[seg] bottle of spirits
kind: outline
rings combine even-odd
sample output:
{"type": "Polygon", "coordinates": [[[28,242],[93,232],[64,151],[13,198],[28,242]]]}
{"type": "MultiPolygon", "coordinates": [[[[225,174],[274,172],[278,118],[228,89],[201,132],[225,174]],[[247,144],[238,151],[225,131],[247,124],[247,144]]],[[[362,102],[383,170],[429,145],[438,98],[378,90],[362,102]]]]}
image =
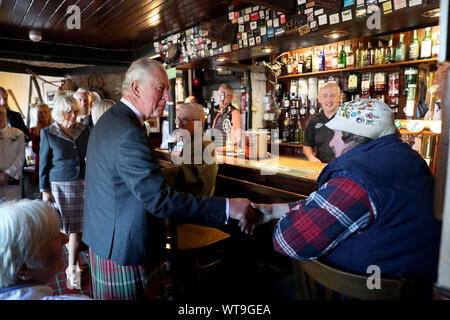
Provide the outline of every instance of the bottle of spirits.
{"type": "Polygon", "coordinates": [[[381,40],[378,42],[378,46],[375,51],[375,64],[377,65],[381,65],[385,63],[385,49],[381,40]]]}
{"type": "Polygon", "coordinates": [[[349,67],[353,67],[354,65],[354,56],[352,48],[352,44],[351,43],[348,47],[348,49],[346,55],[346,66],[349,67]]]}
{"type": "Polygon", "coordinates": [[[371,93],[373,84],[373,74],[369,72],[362,74],[361,87],[361,91],[363,98],[370,98],[371,93]]]}
{"type": "Polygon", "coordinates": [[[347,55],[344,49],[344,45],[342,45],[340,51],[339,50],[338,63],[338,69],[341,69],[346,68],[347,59],[347,55]]]}
{"type": "Polygon", "coordinates": [[[369,66],[373,64],[372,61],[372,47],[371,42],[368,42],[366,53],[365,61],[364,64],[365,66],[369,66]]]}
{"type": "Polygon", "coordinates": [[[331,45],[326,48],[325,55],[325,70],[331,70],[332,68],[332,54],[331,45]]]}
{"type": "Polygon", "coordinates": [[[389,99],[388,103],[394,113],[398,113],[399,95],[399,80],[400,76],[398,72],[394,73],[389,74],[389,99]]]}
{"type": "Polygon", "coordinates": [[[361,84],[361,74],[359,73],[350,73],[348,79],[348,91],[351,93],[358,93],[360,92],[361,84]]]}
{"type": "Polygon", "coordinates": [[[320,71],[325,71],[325,54],[323,48],[321,48],[319,57],[320,63],[320,71]]]}
{"type": "Polygon", "coordinates": [[[300,55],[300,59],[298,63],[297,69],[297,73],[301,74],[304,73],[304,64],[305,66],[304,60],[304,56],[302,55],[300,55]]]}
{"type": "Polygon", "coordinates": [[[286,56],[283,56],[283,62],[281,68],[281,75],[283,76],[287,75],[287,60],[286,56]]]}
{"type": "Polygon", "coordinates": [[[439,32],[436,32],[434,35],[433,43],[432,48],[432,57],[434,58],[438,57],[440,48],[440,37],[439,32]]]}
{"type": "Polygon", "coordinates": [[[384,92],[385,88],[386,80],[386,73],[384,72],[376,72],[374,76],[374,88],[376,92],[384,92]]]}
{"type": "Polygon", "coordinates": [[[414,30],[412,39],[410,40],[409,47],[409,60],[415,60],[419,59],[419,55],[420,51],[419,49],[420,45],[417,35],[417,30],[414,30]]]}
{"type": "Polygon", "coordinates": [[[296,74],[298,73],[298,53],[295,54],[295,59],[293,61],[293,73],[296,74]]]}
{"type": "Polygon", "coordinates": [[[312,71],[312,50],[310,47],[308,54],[305,65],[305,72],[308,73],[312,71]]]}
{"type": "Polygon", "coordinates": [[[356,49],[355,56],[355,67],[357,67],[357,68],[362,66],[361,63],[362,46],[362,44],[360,41],[358,44],[358,48],[356,49]]]}
{"type": "Polygon", "coordinates": [[[417,104],[416,97],[418,72],[418,68],[414,67],[410,67],[405,70],[406,81],[404,86],[407,88],[407,93],[405,113],[406,117],[410,117],[414,116],[416,108],[416,102],[417,104]]]}
{"type": "Polygon", "coordinates": [[[393,36],[392,34],[388,43],[388,46],[385,53],[386,57],[385,59],[385,63],[389,64],[395,62],[395,49],[393,46],[393,36]]]}
{"type": "Polygon", "coordinates": [[[338,68],[339,53],[338,52],[337,47],[336,49],[333,45],[332,50],[332,65],[331,69],[334,70],[338,68]]]}
{"type": "Polygon", "coordinates": [[[362,68],[363,67],[366,66],[366,62],[367,48],[366,50],[363,46],[361,52],[361,60],[360,64],[362,68]]]}
{"type": "Polygon", "coordinates": [[[284,111],[283,126],[282,138],[282,142],[286,143],[289,142],[290,138],[290,127],[289,122],[290,124],[289,112],[289,108],[286,108],[284,111]]]}
{"type": "Polygon", "coordinates": [[[299,144],[303,144],[304,142],[304,133],[301,122],[301,118],[302,117],[298,116],[295,131],[295,142],[299,144]]]}
{"type": "Polygon", "coordinates": [[[431,28],[429,27],[426,28],[425,36],[422,41],[422,46],[420,54],[420,58],[422,59],[426,59],[431,58],[432,54],[432,47],[431,28]]]}
{"type": "Polygon", "coordinates": [[[402,62],[406,60],[406,46],[404,43],[404,35],[405,34],[401,33],[399,42],[396,47],[395,54],[395,61],[398,62],[402,62]]]}
{"type": "Polygon", "coordinates": [[[314,54],[312,62],[312,70],[313,72],[317,72],[320,71],[320,61],[318,52],[317,47],[314,51],[314,54]]]}
{"type": "Polygon", "coordinates": [[[286,69],[287,67],[287,72],[288,74],[292,74],[293,72],[293,62],[292,64],[293,60],[292,57],[289,57],[287,62],[286,69]]]}

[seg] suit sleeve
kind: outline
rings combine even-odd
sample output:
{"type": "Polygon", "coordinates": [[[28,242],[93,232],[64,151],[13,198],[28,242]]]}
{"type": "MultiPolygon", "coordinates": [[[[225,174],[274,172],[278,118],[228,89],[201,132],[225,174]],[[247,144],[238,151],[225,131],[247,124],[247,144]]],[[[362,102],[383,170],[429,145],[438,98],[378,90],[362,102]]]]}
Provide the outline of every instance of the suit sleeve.
{"type": "Polygon", "coordinates": [[[40,139],[39,162],[39,183],[41,191],[49,191],[50,189],[49,174],[51,162],[51,150],[49,144],[47,133],[43,128],[40,134],[40,139]]]}
{"type": "Polygon", "coordinates": [[[144,206],[146,210],[157,217],[177,220],[181,222],[188,222],[213,227],[223,227],[226,220],[225,208],[226,202],[224,198],[195,197],[187,193],[178,193],[166,185],[166,181],[161,173],[161,169],[155,159],[154,152],[149,140],[140,129],[136,127],[132,127],[124,133],[119,144],[116,166],[116,170],[132,193],[144,206]]]}

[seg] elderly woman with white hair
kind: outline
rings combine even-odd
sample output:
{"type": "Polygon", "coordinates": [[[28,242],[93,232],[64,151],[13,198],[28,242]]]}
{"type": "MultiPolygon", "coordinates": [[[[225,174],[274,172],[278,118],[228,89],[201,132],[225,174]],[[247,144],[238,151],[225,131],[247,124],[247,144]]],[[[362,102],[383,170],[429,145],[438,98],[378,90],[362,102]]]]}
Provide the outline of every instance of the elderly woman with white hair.
{"type": "Polygon", "coordinates": [[[80,249],[83,223],[84,185],[85,167],[87,147],[90,131],[87,126],[77,122],[77,116],[80,110],[79,102],[73,97],[69,96],[61,96],[56,99],[52,113],[55,123],[41,130],[39,173],[39,183],[43,201],[47,203],[54,203],[60,213],[62,223],[61,228],[63,232],[69,235],[69,241],[66,246],[69,254],[69,261],[67,271],[67,285],[68,289],[81,288],[81,269],[78,263],[78,258],[80,249]]]}
{"type": "Polygon", "coordinates": [[[47,284],[64,265],[62,253],[62,247],[67,241],[67,236],[59,231],[60,221],[55,209],[39,200],[24,199],[19,201],[6,201],[0,204],[0,300],[57,300],[90,299],[89,297],[80,295],[71,295],[53,296],[53,291],[47,284]]]}

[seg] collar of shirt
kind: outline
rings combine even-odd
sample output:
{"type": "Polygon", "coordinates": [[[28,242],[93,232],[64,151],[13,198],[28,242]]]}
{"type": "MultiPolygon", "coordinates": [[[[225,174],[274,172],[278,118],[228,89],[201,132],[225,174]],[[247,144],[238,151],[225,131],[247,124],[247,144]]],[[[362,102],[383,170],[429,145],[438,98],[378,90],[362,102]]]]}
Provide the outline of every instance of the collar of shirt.
{"type": "Polygon", "coordinates": [[[129,101],[122,97],[120,100],[123,103],[128,107],[135,113],[141,124],[142,125],[144,125],[144,118],[142,114],[137,110],[135,106],[132,105],[129,101]]]}

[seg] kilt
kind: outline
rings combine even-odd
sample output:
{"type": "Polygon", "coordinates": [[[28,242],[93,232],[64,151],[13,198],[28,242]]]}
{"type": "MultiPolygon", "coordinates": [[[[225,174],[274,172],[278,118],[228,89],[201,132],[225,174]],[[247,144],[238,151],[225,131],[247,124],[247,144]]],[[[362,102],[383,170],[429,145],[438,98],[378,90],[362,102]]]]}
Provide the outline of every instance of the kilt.
{"type": "Polygon", "coordinates": [[[81,233],[83,225],[84,188],[84,180],[79,179],[74,181],[51,181],[51,191],[55,200],[57,208],[59,211],[61,219],[61,230],[65,233],[81,233]]]}
{"type": "Polygon", "coordinates": [[[167,298],[168,283],[168,279],[165,275],[162,261],[151,268],[147,268],[144,266],[122,266],[110,260],[104,259],[98,256],[89,248],[90,258],[91,288],[92,298],[96,299],[113,300],[162,300],[167,298]]]}

